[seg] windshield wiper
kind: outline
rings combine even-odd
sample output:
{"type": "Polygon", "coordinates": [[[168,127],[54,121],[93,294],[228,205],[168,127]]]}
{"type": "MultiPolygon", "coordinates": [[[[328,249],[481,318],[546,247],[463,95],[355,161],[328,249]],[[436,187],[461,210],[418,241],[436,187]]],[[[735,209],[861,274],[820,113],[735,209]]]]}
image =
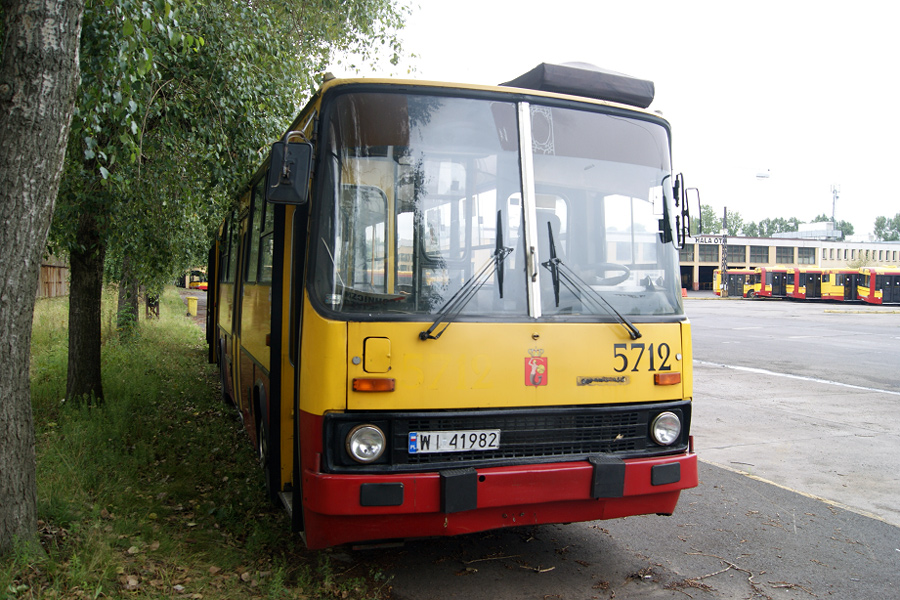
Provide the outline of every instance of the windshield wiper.
{"type": "Polygon", "coordinates": [[[437,318],[428,329],[419,333],[419,338],[424,341],[431,339],[437,340],[486,282],[496,273],[500,298],[503,298],[503,284],[504,262],[506,258],[514,249],[503,246],[501,214],[498,210],[497,219],[497,231],[495,248],[489,260],[475,274],[462,284],[460,288],[445,304],[438,313],[437,318]],[[445,325],[436,335],[432,335],[436,328],[446,320],[445,325]]]}
{"type": "Polygon", "coordinates": [[[541,265],[550,271],[552,279],[556,306],[559,307],[559,297],[560,283],[583,302],[595,308],[601,308],[615,315],[620,323],[626,328],[632,340],[639,339],[642,335],[632,322],[623,315],[597,291],[582,279],[559,259],[557,255],[552,230],[552,225],[548,222],[548,228],[550,259],[541,265]]]}

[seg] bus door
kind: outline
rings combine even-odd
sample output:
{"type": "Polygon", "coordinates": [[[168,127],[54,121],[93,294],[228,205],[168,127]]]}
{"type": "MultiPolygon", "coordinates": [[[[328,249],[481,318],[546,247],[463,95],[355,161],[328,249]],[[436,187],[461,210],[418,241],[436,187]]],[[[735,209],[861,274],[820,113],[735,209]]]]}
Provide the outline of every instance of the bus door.
{"type": "Polygon", "coordinates": [[[882,285],[879,286],[882,292],[882,304],[895,303],[900,303],[900,274],[885,274],[885,275],[876,276],[882,280],[882,285]]]}
{"type": "Polygon", "coordinates": [[[727,276],[727,288],[728,296],[734,297],[736,296],[744,296],[744,274],[737,274],[729,273],[727,276]]]}
{"type": "Polygon", "coordinates": [[[245,385],[246,371],[245,361],[242,350],[241,331],[242,314],[244,310],[246,285],[245,284],[247,255],[247,241],[249,221],[249,214],[245,213],[240,216],[238,227],[239,231],[240,247],[239,259],[235,281],[233,321],[232,329],[234,342],[232,347],[233,385],[233,397],[244,420],[248,415],[248,391],[245,385]]]}
{"type": "Polygon", "coordinates": [[[805,276],[806,280],[805,284],[806,290],[805,294],[806,298],[821,298],[821,273],[806,273],[805,276]]]}
{"type": "Polygon", "coordinates": [[[786,282],[787,274],[783,272],[772,272],[772,291],[771,293],[773,297],[778,296],[782,297],[786,296],[786,282]]]}
{"type": "Polygon", "coordinates": [[[237,364],[234,359],[235,355],[235,314],[239,296],[237,294],[239,276],[240,248],[239,222],[235,212],[226,221],[220,246],[217,293],[214,306],[207,309],[215,311],[215,327],[217,331],[217,350],[219,354],[220,376],[222,381],[223,395],[229,398],[236,406],[239,401],[235,392],[237,364]]]}
{"type": "Polygon", "coordinates": [[[855,274],[846,274],[842,275],[843,279],[844,296],[844,300],[857,300],[857,293],[858,275],[854,273],[855,274]]]}

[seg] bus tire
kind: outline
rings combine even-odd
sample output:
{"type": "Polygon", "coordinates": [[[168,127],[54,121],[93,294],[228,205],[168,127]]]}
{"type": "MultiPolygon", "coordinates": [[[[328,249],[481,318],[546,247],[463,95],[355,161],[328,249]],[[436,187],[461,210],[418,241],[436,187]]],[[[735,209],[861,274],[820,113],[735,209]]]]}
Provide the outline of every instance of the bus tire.
{"type": "Polygon", "coordinates": [[[221,392],[221,401],[225,404],[233,407],[237,406],[227,389],[227,383],[225,365],[226,358],[223,352],[220,351],[219,358],[219,373],[221,392]]]}
{"type": "Polygon", "coordinates": [[[268,430],[266,415],[257,410],[257,417],[256,426],[258,459],[264,475],[266,495],[270,501],[277,506],[281,506],[279,495],[279,475],[277,467],[274,463],[270,449],[270,440],[268,430]]]}
{"type": "Polygon", "coordinates": [[[302,491],[302,483],[300,473],[300,458],[296,442],[294,445],[293,474],[292,479],[293,479],[290,511],[291,519],[291,529],[292,533],[300,533],[304,532],[303,504],[302,491]]]}

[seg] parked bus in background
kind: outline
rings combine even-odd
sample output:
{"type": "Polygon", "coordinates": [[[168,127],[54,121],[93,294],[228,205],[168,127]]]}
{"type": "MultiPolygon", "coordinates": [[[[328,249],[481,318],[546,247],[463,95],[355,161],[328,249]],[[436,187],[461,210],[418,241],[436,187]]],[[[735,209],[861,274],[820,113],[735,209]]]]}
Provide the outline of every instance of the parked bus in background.
{"type": "Polygon", "coordinates": [[[754,296],[773,298],[779,298],[788,297],[789,291],[793,294],[794,286],[794,273],[788,274],[789,269],[782,266],[775,266],[773,267],[757,267],[756,269],[759,273],[759,289],[754,291],[754,296]]]}
{"type": "Polygon", "coordinates": [[[759,288],[759,273],[757,269],[727,269],[725,277],[725,282],[723,287],[721,273],[719,269],[715,269],[713,274],[715,295],[721,296],[724,289],[728,297],[753,297],[759,288]]]}
{"type": "Polygon", "coordinates": [[[459,534],[517,525],[581,521],[674,511],[681,490],[698,485],[697,464],[691,437],[692,363],[691,330],[682,305],[678,252],[690,230],[684,183],[671,169],[669,123],[645,109],[653,99],[653,84],[589,67],[544,65],[509,83],[496,87],[386,80],[327,80],[261,166],[221,227],[211,254],[208,334],[211,361],[219,363],[223,395],[235,404],[258,451],[270,497],[285,506],[310,549],[373,540],[459,534]]]}
{"type": "Polygon", "coordinates": [[[859,272],[857,269],[847,269],[830,268],[823,270],[821,285],[821,298],[826,300],[845,301],[856,301],[859,272]]]}
{"type": "Polygon", "coordinates": [[[869,304],[900,304],[900,268],[894,267],[861,267],[859,271],[857,294],[859,299],[869,304]]]}
{"type": "Polygon", "coordinates": [[[795,299],[818,299],[822,297],[822,270],[817,268],[791,268],[787,270],[787,280],[794,284],[787,292],[787,297],[795,299]]]}
{"type": "Polygon", "coordinates": [[[184,288],[193,289],[207,290],[207,278],[206,267],[202,268],[198,268],[188,271],[176,281],[176,286],[184,288]]]}

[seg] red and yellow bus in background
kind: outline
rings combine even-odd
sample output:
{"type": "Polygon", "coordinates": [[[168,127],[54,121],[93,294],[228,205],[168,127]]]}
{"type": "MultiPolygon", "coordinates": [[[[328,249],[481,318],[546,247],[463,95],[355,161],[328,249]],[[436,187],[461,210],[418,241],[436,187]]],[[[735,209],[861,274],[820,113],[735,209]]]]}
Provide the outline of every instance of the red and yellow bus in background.
{"type": "Polygon", "coordinates": [[[754,289],[753,297],[757,296],[767,298],[778,298],[789,297],[796,287],[793,272],[789,276],[787,267],[779,266],[772,267],[758,267],[754,270],[758,272],[759,287],[754,289]]]}
{"type": "Polygon", "coordinates": [[[858,299],[857,294],[857,284],[859,277],[859,273],[858,269],[843,268],[827,268],[822,270],[821,287],[821,298],[826,300],[843,301],[855,301],[858,299]]]}
{"type": "Polygon", "coordinates": [[[809,267],[787,269],[788,282],[793,281],[792,290],[787,293],[787,297],[795,299],[803,299],[845,301],[856,300],[855,287],[858,271],[853,269],[828,269],[809,267]]]}
{"type": "Polygon", "coordinates": [[[713,275],[715,295],[722,296],[723,290],[728,297],[739,297],[752,298],[760,288],[760,274],[758,269],[728,269],[726,272],[724,286],[722,280],[720,269],[715,269],[713,275]]]}
{"type": "Polygon", "coordinates": [[[863,267],[858,270],[859,275],[857,285],[857,295],[860,300],[872,304],[900,304],[900,268],[894,267],[863,267]]]}
{"type": "Polygon", "coordinates": [[[517,525],[580,521],[673,512],[681,491],[699,483],[691,435],[692,365],[691,329],[682,304],[678,249],[690,231],[684,184],[671,170],[669,124],[645,109],[652,99],[652,84],[585,67],[542,65],[524,77],[498,87],[386,80],[326,80],[256,174],[222,225],[211,253],[208,334],[211,361],[219,363],[224,396],[236,405],[259,452],[269,496],[286,507],[310,549],[363,541],[466,533],[517,525]],[[637,92],[616,96],[622,82],[637,92]]]}

